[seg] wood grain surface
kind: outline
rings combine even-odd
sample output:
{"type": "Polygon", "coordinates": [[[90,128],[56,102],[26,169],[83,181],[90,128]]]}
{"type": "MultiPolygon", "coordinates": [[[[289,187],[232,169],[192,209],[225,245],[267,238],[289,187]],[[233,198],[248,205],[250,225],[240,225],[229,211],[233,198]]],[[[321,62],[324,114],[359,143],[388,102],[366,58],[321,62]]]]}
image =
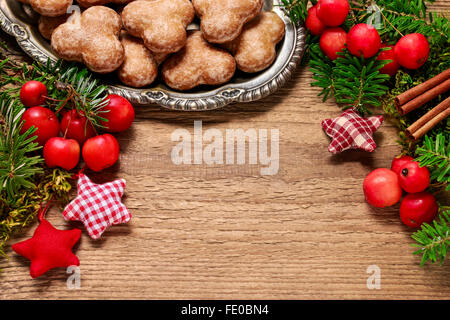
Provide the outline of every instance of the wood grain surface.
{"type": "MultiPolygon", "coordinates": [[[[258,102],[234,105],[214,112],[198,113],[173,112],[155,106],[137,108],[137,120],[130,131],[118,135],[121,151],[120,163],[102,174],[87,173],[98,183],[121,177],[127,180],[125,203],[134,215],[130,224],[111,227],[98,242],[91,240],[84,229],[76,253],[81,262],[81,289],[69,290],[66,285],[67,275],[65,269],[55,269],[37,279],[30,279],[28,261],[9,250],[9,260],[0,259],[0,299],[417,299],[450,299],[450,264],[419,267],[419,258],[413,255],[411,230],[403,226],[399,218],[399,205],[386,209],[374,209],[365,203],[362,188],[363,179],[372,169],[390,166],[391,159],[399,153],[396,128],[388,119],[374,136],[379,148],[373,153],[351,151],[333,156],[326,150],[330,141],[321,128],[321,120],[340,115],[340,109],[331,101],[324,104],[317,96],[319,89],[310,87],[311,73],[305,68],[300,68],[290,82],[276,94],[258,102]],[[260,165],[174,165],[171,160],[171,152],[176,143],[170,140],[173,130],[183,128],[193,132],[194,120],[203,120],[203,131],[213,127],[224,134],[226,129],[279,129],[279,170],[276,176],[261,176],[260,165]],[[367,267],[377,265],[381,271],[381,290],[369,290],[366,285],[367,267]]],[[[59,208],[52,208],[47,219],[59,229],[82,227],[79,223],[65,223],[59,208]]],[[[29,238],[35,230],[34,225],[12,240],[10,244],[29,238]]],[[[448,13],[450,1],[436,1],[434,9],[448,13]]],[[[0,38],[10,40],[5,34],[1,33],[0,38]]]]}

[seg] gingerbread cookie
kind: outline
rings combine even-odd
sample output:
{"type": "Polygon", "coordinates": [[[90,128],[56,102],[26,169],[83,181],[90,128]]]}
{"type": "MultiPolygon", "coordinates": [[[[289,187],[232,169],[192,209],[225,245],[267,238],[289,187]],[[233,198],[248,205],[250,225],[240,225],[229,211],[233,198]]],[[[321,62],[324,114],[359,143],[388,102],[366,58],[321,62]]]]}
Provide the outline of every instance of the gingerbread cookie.
{"type": "Polygon", "coordinates": [[[44,16],[53,17],[60,16],[66,14],[68,9],[72,4],[73,0],[18,0],[21,2],[30,5],[35,11],[44,16]]]}
{"type": "Polygon", "coordinates": [[[200,85],[219,85],[227,82],[234,76],[236,65],[234,58],[226,51],[215,47],[208,43],[203,37],[201,31],[195,31],[188,35],[186,46],[180,51],[169,57],[163,65],[162,72],[163,78],[167,85],[176,90],[188,90],[200,85]]]}
{"type": "Polygon", "coordinates": [[[250,73],[257,72],[265,69],[272,64],[276,57],[276,44],[282,40],[285,34],[285,25],[281,18],[276,13],[270,12],[263,12],[256,18],[244,26],[242,33],[238,38],[231,42],[223,45],[232,52],[236,60],[237,65],[240,70],[250,73]]]}
{"type": "Polygon", "coordinates": [[[130,36],[126,31],[122,31],[120,38],[125,51],[125,56],[123,64],[119,68],[118,72],[120,80],[126,85],[134,87],[143,87],[149,85],[156,79],[158,72],[158,62],[155,58],[152,52],[145,47],[141,39],[130,36]]]}
{"type": "Polygon", "coordinates": [[[245,23],[246,23],[254,18],[261,12],[263,1],[261,0],[193,0],[192,2],[196,12],[201,20],[201,29],[206,40],[212,43],[223,43],[231,41],[239,36],[245,23]]]}
{"type": "Polygon", "coordinates": [[[109,4],[116,4],[123,5],[131,2],[135,0],[77,0],[77,3],[81,6],[85,8],[87,8],[93,6],[109,4]]]}
{"type": "Polygon", "coordinates": [[[142,38],[147,48],[153,52],[158,53],[170,53],[179,51],[186,44],[186,27],[193,21],[195,14],[190,0],[138,0],[132,2],[126,6],[122,12],[122,19],[125,27],[130,34],[136,37],[142,38]]]}
{"type": "Polygon", "coordinates": [[[38,22],[38,29],[41,34],[45,39],[50,40],[53,32],[58,26],[66,22],[69,16],[70,15],[64,15],[56,17],[48,17],[40,15],[38,22]]]}
{"type": "Polygon", "coordinates": [[[101,6],[95,6],[89,8],[81,14],[77,12],[71,15],[67,22],[61,25],[54,30],[51,39],[51,44],[54,51],[60,58],[71,61],[83,62],[90,70],[100,73],[109,73],[119,68],[123,61],[124,57],[124,50],[119,38],[119,34],[122,27],[120,16],[113,10],[109,8],[101,6]]]}

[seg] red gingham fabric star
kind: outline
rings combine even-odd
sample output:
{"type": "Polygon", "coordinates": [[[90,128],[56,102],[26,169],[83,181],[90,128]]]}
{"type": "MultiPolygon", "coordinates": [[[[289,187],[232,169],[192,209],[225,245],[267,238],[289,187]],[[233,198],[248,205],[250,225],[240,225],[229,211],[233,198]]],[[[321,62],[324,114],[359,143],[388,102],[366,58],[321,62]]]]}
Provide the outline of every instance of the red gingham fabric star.
{"type": "Polygon", "coordinates": [[[123,179],[115,180],[111,182],[103,184],[94,184],[85,174],[80,174],[78,182],[78,193],[76,198],[66,206],[63,215],[66,220],[73,221],[82,221],[91,238],[98,239],[109,226],[128,222],[131,218],[131,214],[121,201],[125,188],[127,182],[123,179]]]}
{"type": "Polygon", "coordinates": [[[372,136],[375,131],[380,127],[383,121],[383,116],[373,116],[366,118],[361,117],[353,108],[344,112],[340,117],[332,119],[327,119],[322,121],[322,126],[327,135],[332,138],[331,144],[330,144],[328,149],[331,153],[336,154],[349,149],[361,149],[372,153],[376,148],[376,144],[372,136]]]}

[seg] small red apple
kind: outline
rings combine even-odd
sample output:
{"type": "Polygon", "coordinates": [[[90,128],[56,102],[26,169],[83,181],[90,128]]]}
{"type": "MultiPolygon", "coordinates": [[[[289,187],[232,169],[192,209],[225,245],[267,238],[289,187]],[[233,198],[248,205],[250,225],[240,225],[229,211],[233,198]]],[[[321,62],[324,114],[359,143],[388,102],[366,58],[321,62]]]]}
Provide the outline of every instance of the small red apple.
{"type": "Polygon", "coordinates": [[[132,124],[135,118],[135,112],[133,107],[130,102],[126,99],[117,95],[111,94],[106,97],[106,99],[109,99],[109,104],[100,110],[103,112],[99,115],[109,121],[101,122],[107,132],[121,132],[127,130],[132,124]]]}
{"type": "Polygon", "coordinates": [[[317,5],[312,7],[308,10],[308,14],[306,20],[305,19],[305,24],[309,31],[314,35],[321,35],[322,33],[327,27],[318,17],[317,14],[317,5]]]}
{"type": "Polygon", "coordinates": [[[335,61],[338,57],[338,53],[344,49],[346,41],[347,35],[345,31],[341,28],[338,27],[334,28],[330,28],[325,30],[322,34],[320,38],[319,44],[321,51],[330,59],[335,61]]]}
{"type": "Polygon", "coordinates": [[[381,39],[377,30],[373,26],[362,23],[356,25],[352,27],[347,35],[346,44],[348,51],[358,58],[362,56],[365,58],[369,58],[375,56],[381,48],[381,39]]]}
{"type": "Polygon", "coordinates": [[[42,105],[45,103],[47,94],[48,94],[46,86],[40,81],[31,80],[26,82],[21,88],[19,93],[20,99],[23,105],[27,107],[33,107],[42,105]]]}
{"type": "Polygon", "coordinates": [[[430,174],[428,168],[424,167],[420,167],[418,162],[414,161],[410,161],[402,165],[399,170],[400,170],[399,181],[401,186],[406,192],[411,193],[416,193],[424,191],[428,187],[430,183],[430,174]]]}
{"type": "Polygon", "coordinates": [[[21,130],[21,134],[25,133],[27,130],[33,126],[38,129],[31,135],[37,136],[37,141],[42,147],[50,138],[58,136],[60,129],[60,125],[58,120],[54,112],[49,109],[42,107],[38,106],[27,109],[23,114],[21,119],[25,122],[21,130]]]}
{"type": "Polygon", "coordinates": [[[414,33],[403,36],[397,43],[394,48],[395,57],[397,62],[402,66],[408,69],[412,69],[412,70],[420,68],[427,61],[429,57],[430,47],[428,41],[425,36],[419,33],[414,33]]]}
{"type": "Polygon", "coordinates": [[[424,222],[431,223],[435,217],[438,212],[438,206],[436,200],[434,196],[427,192],[420,192],[406,195],[401,203],[400,210],[400,215],[402,222],[406,225],[410,227],[417,228],[421,226],[424,222]]]}
{"type": "Polygon", "coordinates": [[[349,0],[319,0],[317,4],[317,14],[320,20],[326,25],[332,27],[336,27],[344,23],[345,20],[348,15],[350,9],[349,0]]]}
{"type": "Polygon", "coordinates": [[[88,139],[84,144],[82,150],[82,155],[85,162],[86,166],[94,171],[99,172],[106,168],[110,167],[116,163],[119,157],[119,144],[115,138],[110,134],[104,134],[88,139]]]}
{"type": "Polygon", "coordinates": [[[64,114],[61,123],[61,131],[63,135],[67,138],[73,139],[77,140],[81,146],[88,138],[95,136],[95,130],[92,125],[87,119],[84,115],[80,115],[74,108],[64,114]]]}
{"type": "Polygon", "coordinates": [[[394,158],[391,165],[391,170],[395,172],[398,175],[400,175],[401,170],[400,169],[403,165],[409,162],[414,161],[414,158],[409,156],[403,155],[402,156],[394,158]]]}
{"type": "Polygon", "coordinates": [[[66,170],[71,170],[76,167],[79,161],[80,155],[80,148],[79,144],[76,140],[72,139],[67,139],[60,137],[53,137],[47,141],[44,147],[43,154],[46,164],[49,168],[60,167],[66,170]]]}
{"type": "Polygon", "coordinates": [[[388,50],[381,51],[377,58],[377,60],[391,60],[391,62],[383,66],[379,71],[379,72],[383,74],[387,74],[391,76],[394,76],[398,71],[400,67],[400,66],[396,60],[393,48],[395,47],[383,44],[381,47],[384,48],[391,48],[388,50]]]}
{"type": "Polygon", "coordinates": [[[368,174],[364,181],[363,185],[363,189],[365,196],[367,202],[373,206],[381,208],[391,206],[397,203],[400,199],[402,195],[402,190],[399,184],[398,177],[396,173],[391,170],[383,168],[375,170],[368,174]]]}

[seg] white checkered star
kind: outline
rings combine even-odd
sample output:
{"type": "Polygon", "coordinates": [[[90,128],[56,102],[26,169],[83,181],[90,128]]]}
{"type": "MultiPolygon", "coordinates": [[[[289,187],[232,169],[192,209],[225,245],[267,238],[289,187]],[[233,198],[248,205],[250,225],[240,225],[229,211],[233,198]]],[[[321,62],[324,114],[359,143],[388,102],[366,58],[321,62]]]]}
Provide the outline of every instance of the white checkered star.
{"type": "Polygon", "coordinates": [[[77,197],[67,205],[63,213],[65,219],[71,221],[82,221],[91,238],[98,239],[109,226],[128,222],[131,218],[130,212],[121,201],[125,188],[127,182],[123,179],[116,180],[103,184],[94,184],[85,174],[80,174],[77,187],[78,191],[77,197]]]}

